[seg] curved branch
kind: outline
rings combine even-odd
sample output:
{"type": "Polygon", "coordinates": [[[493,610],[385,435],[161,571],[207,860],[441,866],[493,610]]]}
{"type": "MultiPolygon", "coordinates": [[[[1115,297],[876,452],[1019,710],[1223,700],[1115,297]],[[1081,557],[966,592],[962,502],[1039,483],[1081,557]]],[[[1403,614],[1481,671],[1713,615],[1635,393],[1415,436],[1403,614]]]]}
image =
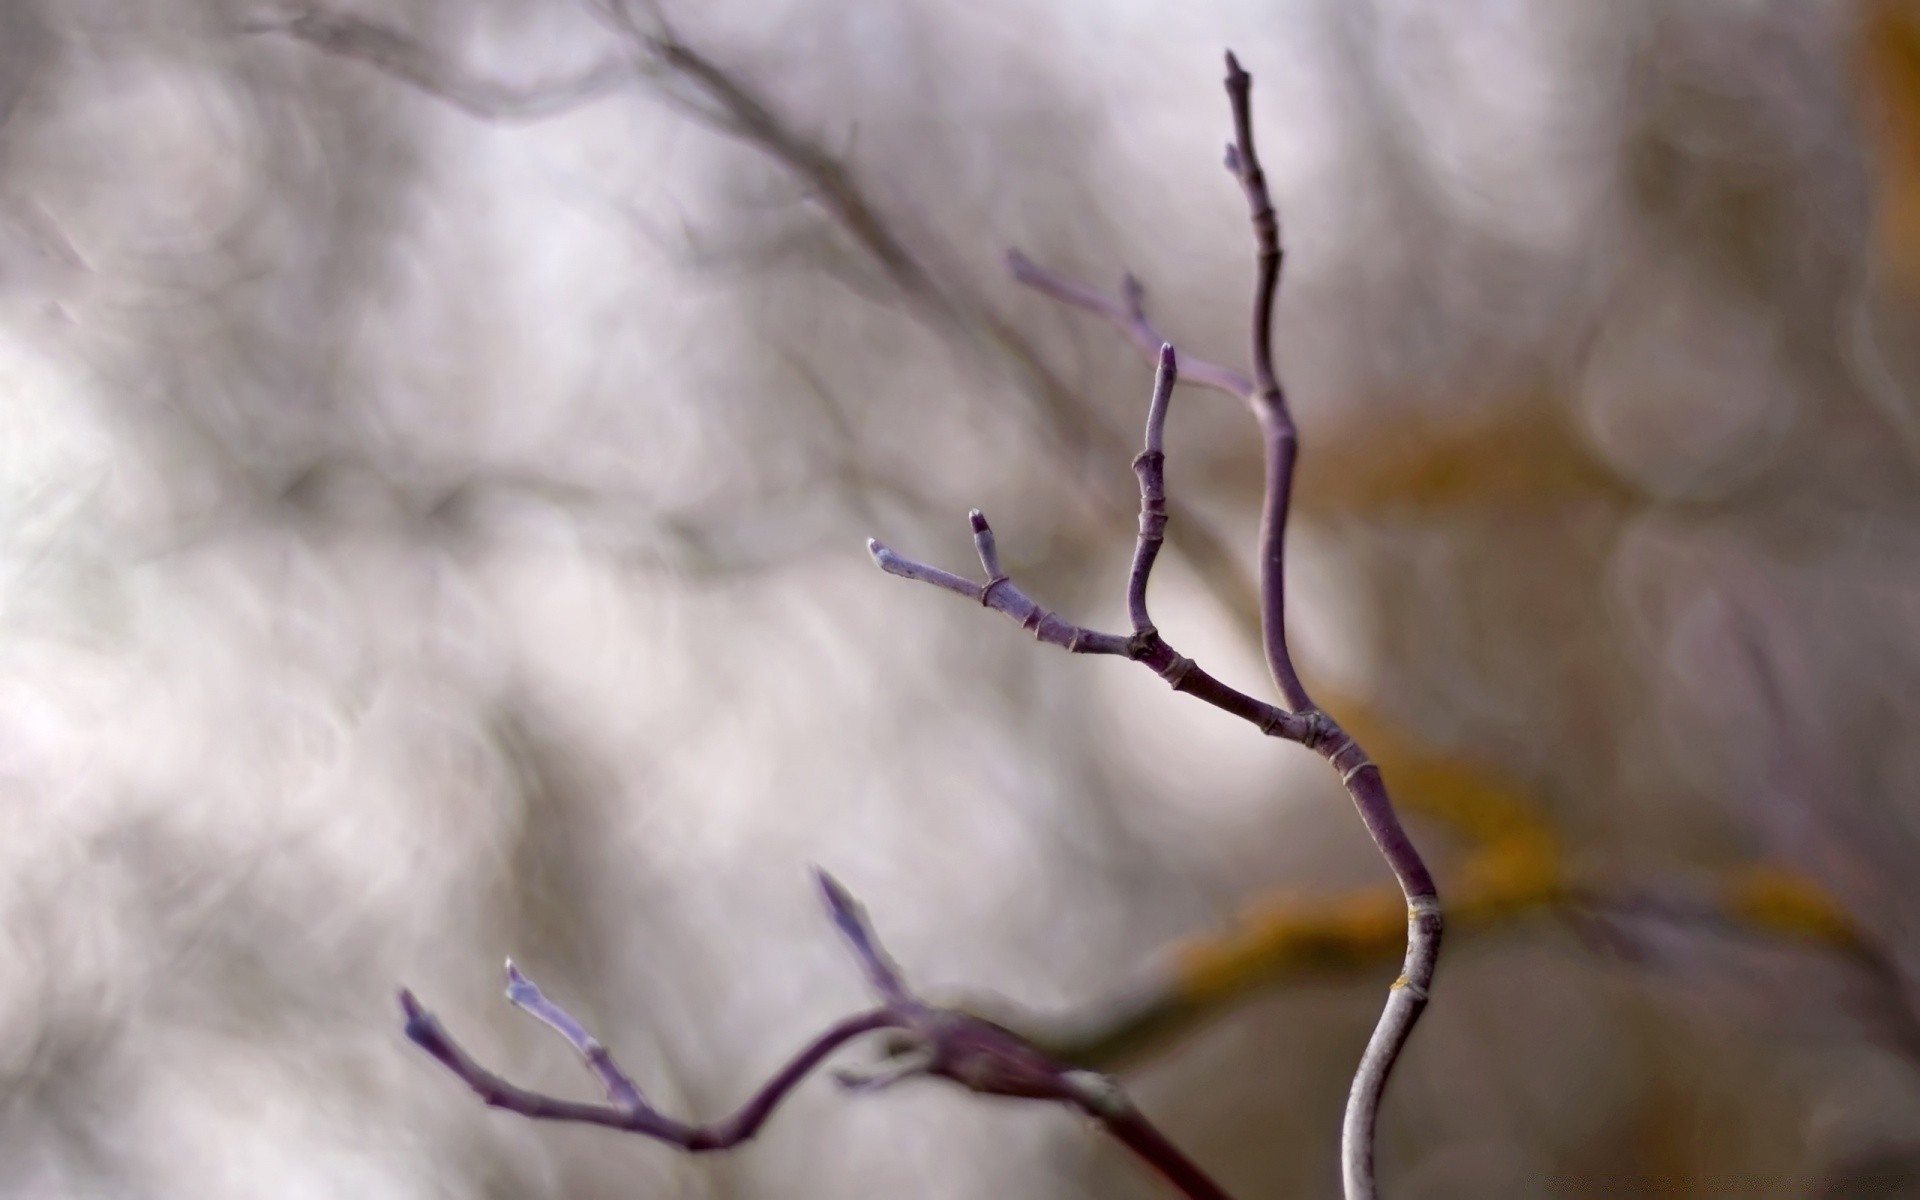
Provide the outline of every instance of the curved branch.
{"type": "MultiPolygon", "coordinates": [[[[1346,755],[1342,778],[1371,837],[1402,888],[1408,907],[1406,957],[1354,1078],[1343,1123],[1342,1179],[1348,1200],[1368,1200],[1377,1194],[1373,1144],[1379,1109],[1391,1070],[1427,1003],[1437,963],[1443,928],[1440,904],[1431,874],[1399,821],[1380,772],[1354,740],[1326,718],[1327,734],[1319,749],[1337,770],[1346,755]]],[[[1282,260],[1277,216],[1254,145],[1251,110],[1251,78],[1229,51],[1225,84],[1232,112],[1234,138],[1225,160],[1246,195],[1255,235],[1257,275],[1251,325],[1255,412],[1266,444],[1266,484],[1260,540],[1263,635],[1270,670],[1289,708],[1297,712],[1316,711],[1293,665],[1284,628],[1284,536],[1299,439],[1273,365],[1272,319],[1282,260]]]]}
{"type": "MultiPolygon", "coordinates": [[[[847,1018],[820,1034],[777,1072],[737,1112],[717,1122],[695,1126],[670,1118],[650,1106],[622,1074],[623,1087],[609,1087],[610,1103],[587,1103],[557,1098],[516,1086],[477,1063],[445,1030],[436,1017],[424,1008],[410,991],[402,990],[399,1001],[406,1016],[405,1035],[469,1086],[487,1104],[531,1119],[593,1124],[656,1139],[695,1153],[724,1150],[752,1138],[788,1093],[839,1046],[861,1035],[901,1025],[898,1015],[882,1007],[847,1018]]],[[[572,1022],[557,1006],[552,1006],[566,1021],[572,1022]]]]}
{"type": "Polygon", "coordinates": [[[741,1109],[719,1122],[691,1126],[656,1111],[597,1039],[509,962],[507,999],[555,1031],[578,1051],[601,1083],[609,1102],[596,1104],[565,1100],[514,1086],[473,1059],[408,990],[400,992],[406,1035],[491,1105],[529,1118],[593,1124],[648,1137],[694,1152],[723,1151],[753,1137],[787,1094],[839,1046],[863,1034],[888,1029],[899,1031],[878,1069],[840,1072],[839,1081],[850,1090],[877,1091],[912,1076],[938,1076],[979,1094],[1063,1103],[1081,1110],[1191,1200],[1230,1200],[1226,1192],[1140,1113],[1114,1079],[1064,1063],[1013,1031],[966,1012],[929,1005],[915,995],[880,941],[863,907],[836,879],[816,869],[816,883],[829,915],[883,1002],[879,1007],[845,1019],[823,1032],[765,1083],[741,1109]]]}

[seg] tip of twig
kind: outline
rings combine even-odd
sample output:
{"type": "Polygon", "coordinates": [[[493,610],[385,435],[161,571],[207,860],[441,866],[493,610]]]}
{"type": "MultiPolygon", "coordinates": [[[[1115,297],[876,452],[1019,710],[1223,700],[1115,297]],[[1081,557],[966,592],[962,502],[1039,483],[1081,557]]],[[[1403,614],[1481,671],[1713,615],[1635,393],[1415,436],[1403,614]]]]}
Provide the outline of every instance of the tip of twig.
{"type": "Polygon", "coordinates": [[[980,534],[990,532],[990,528],[984,514],[978,508],[969,510],[969,521],[972,531],[976,534],[980,534]]]}
{"type": "Polygon", "coordinates": [[[867,550],[874,561],[882,570],[892,574],[899,574],[898,565],[899,561],[896,554],[877,540],[870,537],[867,541],[867,550]]]}
{"type": "Polygon", "coordinates": [[[1032,260],[1017,248],[1010,248],[1005,252],[1004,260],[1010,271],[1017,280],[1026,280],[1036,267],[1032,260]]]}
{"type": "Polygon", "coordinates": [[[524,1008],[529,1000],[537,1000],[540,996],[539,988],[524,974],[520,971],[512,959],[508,958],[505,964],[505,971],[507,980],[506,997],[510,1002],[524,1008]]]}
{"type": "Polygon", "coordinates": [[[1229,81],[1246,79],[1247,75],[1233,51],[1229,48],[1224,55],[1226,68],[1229,81]]]}
{"type": "Polygon", "coordinates": [[[1173,371],[1177,369],[1177,360],[1175,348],[1171,343],[1162,343],[1158,358],[1158,370],[1163,371],[1173,371]]]}
{"type": "Polygon", "coordinates": [[[404,1035],[416,1044],[429,1049],[437,1037],[435,1019],[421,1004],[410,989],[402,988],[398,994],[399,1003],[405,1018],[403,1029],[404,1035]]]}
{"type": "Polygon", "coordinates": [[[812,868],[816,883],[826,904],[829,914],[837,926],[850,933],[856,933],[861,926],[859,905],[843,885],[824,869],[816,865],[812,868]]]}

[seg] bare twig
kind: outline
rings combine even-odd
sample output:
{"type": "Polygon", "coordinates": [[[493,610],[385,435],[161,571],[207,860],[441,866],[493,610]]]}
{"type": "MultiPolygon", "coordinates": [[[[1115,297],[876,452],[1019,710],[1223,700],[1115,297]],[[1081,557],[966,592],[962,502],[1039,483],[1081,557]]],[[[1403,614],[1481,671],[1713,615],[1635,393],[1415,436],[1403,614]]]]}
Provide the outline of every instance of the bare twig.
{"type": "Polygon", "coordinates": [[[1012,618],[1040,641],[1078,653],[1122,656],[1145,664],[1177,691],[1190,694],[1253,724],[1264,733],[1307,744],[1317,736],[1319,727],[1309,715],[1292,713],[1229,686],[1175,650],[1151,622],[1144,599],[1147,581],[1163,540],[1167,521],[1163,475],[1164,455],[1160,435],[1177,368],[1172,347],[1163,347],[1150,411],[1146,448],[1135,461],[1141,490],[1140,531],[1128,585],[1128,607],[1133,626],[1131,635],[1101,632],[1069,622],[1033,601],[1001,571],[993,534],[984,516],[976,510],[970,515],[977,551],[987,578],[978,584],[933,566],[909,559],[872,539],[868,547],[877,564],[890,574],[927,583],[975,600],[1012,618]]]}
{"type": "Polygon", "coordinates": [[[405,1034],[471,1087],[488,1105],[534,1119],[596,1124],[665,1141],[693,1153],[726,1149],[752,1138],[791,1089],[839,1046],[866,1033],[899,1025],[895,1015],[885,1009],[875,1009],[843,1020],[818,1036],[769,1080],[743,1107],[727,1118],[706,1125],[689,1125],[663,1115],[644,1102],[600,1104],[571,1101],[538,1093],[513,1085],[480,1065],[455,1042],[433,1015],[424,1009],[410,991],[403,991],[399,998],[406,1018],[405,1034]]]}
{"type": "MultiPolygon", "coordinates": [[[[1225,160],[1246,195],[1255,235],[1257,276],[1251,317],[1252,378],[1207,363],[1201,383],[1245,398],[1262,431],[1266,469],[1259,547],[1260,615],[1266,661],[1285,708],[1272,708],[1210,679],[1220,694],[1208,695],[1182,684],[1198,670],[1171,651],[1146,618],[1145,586],[1166,522],[1159,441],[1172,365],[1171,352],[1162,348],[1160,376],[1148,422],[1148,448],[1135,465],[1141,484],[1140,532],[1127,599],[1135,629],[1125,651],[1151,664],[1180,691],[1192,691],[1320,754],[1339,772],[1360,816],[1400,886],[1408,913],[1405,961],[1352,1082],[1342,1133],[1343,1183],[1350,1200],[1377,1195],[1372,1145],[1380,1104],[1390,1072],[1428,1000],[1442,936],[1441,910],[1432,876],[1398,820],[1379,770],[1352,736],[1314,705],[1295,668],[1286,638],[1284,540],[1298,446],[1298,434],[1273,365],[1272,318],[1282,259],[1277,217],[1255,149],[1251,115],[1251,78],[1229,52],[1226,81],[1235,132],[1225,160]]],[[[1057,299],[1101,316],[1137,345],[1158,334],[1145,317],[1143,290],[1129,278],[1119,301],[1039,268],[1017,253],[1009,257],[1017,279],[1057,299]]],[[[981,588],[907,560],[871,543],[877,561],[890,572],[934,582],[1010,612],[993,600],[1005,583],[989,565],[989,582],[981,588]]],[[[1043,639],[1083,652],[1114,653],[1112,634],[1088,646],[1085,632],[1058,620],[1021,595],[1023,622],[1043,639]]]]}
{"type": "Polygon", "coordinates": [[[833,877],[819,871],[817,880],[828,912],[882,1001],[878,1007],[844,1019],[818,1035],[765,1083],[738,1111],[720,1121],[693,1126],[656,1111],[597,1039],[508,962],[508,1000],[557,1032],[581,1054],[607,1096],[607,1103],[586,1103],[549,1096],[513,1085],[475,1061],[408,990],[400,994],[407,1036],[476,1092],[488,1105],[535,1119],[595,1124],[660,1140],[692,1153],[726,1150],[753,1137],[789,1092],[842,1044],[880,1030],[895,1030],[888,1057],[875,1071],[841,1073],[840,1082],[851,1090],[874,1091],[919,1074],[944,1078],[980,1094],[1066,1103],[1091,1118],[1191,1200],[1229,1200],[1228,1195],[1133,1106],[1115,1080],[1057,1061],[1012,1031],[966,1012],[932,1006],[914,996],[876,936],[862,906],[833,877]]]}

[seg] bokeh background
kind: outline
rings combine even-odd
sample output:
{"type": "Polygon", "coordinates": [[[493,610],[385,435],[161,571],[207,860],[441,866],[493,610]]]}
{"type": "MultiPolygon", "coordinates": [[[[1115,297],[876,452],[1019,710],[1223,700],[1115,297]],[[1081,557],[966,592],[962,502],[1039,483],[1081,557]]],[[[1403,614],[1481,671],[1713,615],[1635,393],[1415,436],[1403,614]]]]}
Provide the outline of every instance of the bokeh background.
{"type": "MultiPolygon", "coordinates": [[[[664,1109],[717,1117],[814,1030],[865,1001],[810,889],[809,863],[845,880],[917,982],[1072,1025],[1183,979],[1220,933],[1254,947],[1203,1021],[1154,1040],[1123,1063],[1137,1100],[1240,1196],[1332,1195],[1343,1092],[1397,958],[1389,883],[1329,771],[1114,660],[1069,659],[962,601],[876,572],[862,539],[966,570],[968,507],[985,509],[1024,588],[1084,623],[1119,628],[1147,365],[1108,330],[1014,285],[1005,249],[1106,286],[1137,272],[1161,327],[1190,352],[1242,364],[1252,251],[1242,198],[1218,161],[1229,130],[1218,55],[1230,45],[1254,74],[1256,123],[1289,245],[1277,347],[1304,433],[1290,620],[1309,685],[1366,731],[1462,919],[1383,1115],[1383,1181],[1395,1197],[1920,1196],[1916,698],[1920,689],[1920,7],[1907,0],[1471,1],[737,3],[615,10],[559,0],[403,0],[296,9],[225,0],[9,0],[0,15],[0,1185],[5,1197],[1153,1197],[1158,1187],[1071,1115],[921,1083],[869,1098],[809,1083],[750,1147],[695,1161],[647,1141],[492,1114],[400,1037],[393,990],[406,981],[483,1057],[517,1079],[584,1098],[591,1081],[497,991],[508,953],[592,1024],[664,1109]]],[[[1155,585],[1156,620],[1181,649],[1251,690],[1264,682],[1247,618],[1259,443],[1231,400],[1186,389],[1175,398],[1168,481],[1185,510],[1155,585]]]]}

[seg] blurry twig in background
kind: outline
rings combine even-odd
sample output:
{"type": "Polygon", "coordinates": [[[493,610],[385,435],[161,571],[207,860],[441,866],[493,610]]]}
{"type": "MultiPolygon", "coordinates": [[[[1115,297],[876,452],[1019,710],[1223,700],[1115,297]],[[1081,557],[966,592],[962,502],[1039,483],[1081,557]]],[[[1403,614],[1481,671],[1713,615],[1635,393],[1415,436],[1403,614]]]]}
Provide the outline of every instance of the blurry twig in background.
{"type": "MultiPolygon", "coordinates": [[[[1050,368],[1034,341],[958,287],[946,286],[870,198],[851,166],[786,119],[769,97],[680,38],[658,11],[643,20],[615,4],[593,8],[627,44],[626,70],[702,124],[765,154],[807,185],[808,193],[877,269],[894,293],[888,298],[958,347],[990,350],[1021,384],[1040,423],[1041,443],[1109,515],[1131,510],[1131,498],[1088,471],[1089,464],[1111,461],[1127,454],[1125,437],[1099,419],[1096,407],[1050,368]]],[[[615,65],[598,66],[579,79],[556,85],[517,88],[479,77],[444,60],[391,26],[366,18],[306,6],[291,16],[263,17],[248,24],[251,31],[284,33],[335,55],[356,60],[486,119],[511,120],[561,113],[610,93],[604,77],[615,65]]],[[[1259,610],[1253,587],[1222,536],[1202,514],[1177,505],[1178,531],[1171,544],[1191,565],[1214,597],[1243,629],[1257,627],[1259,610]]]]}
{"type": "Polygon", "coordinates": [[[969,1014],[930,1006],[913,995],[876,937],[861,906],[832,877],[820,872],[817,878],[831,918],[852,948],[882,1004],[834,1024],[790,1060],[729,1118],[691,1126],[655,1110],[598,1039],[509,962],[507,996],[512,1003],[554,1030],[578,1051],[606,1094],[606,1104],[571,1101],[517,1087],[482,1066],[458,1044],[408,990],[400,993],[408,1037],[474,1090],[489,1105],[533,1119],[593,1124],[656,1139],[694,1153],[725,1150],[753,1138],[787,1094],[842,1045],[871,1032],[893,1031],[888,1060],[871,1073],[841,1072],[840,1083],[851,1090],[876,1090],[921,1074],[946,1079],[978,1094],[1064,1103],[1082,1111],[1192,1200],[1227,1200],[1227,1194],[1140,1114],[1114,1080],[1055,1061],[1008,1030],[969,1014]]]}

